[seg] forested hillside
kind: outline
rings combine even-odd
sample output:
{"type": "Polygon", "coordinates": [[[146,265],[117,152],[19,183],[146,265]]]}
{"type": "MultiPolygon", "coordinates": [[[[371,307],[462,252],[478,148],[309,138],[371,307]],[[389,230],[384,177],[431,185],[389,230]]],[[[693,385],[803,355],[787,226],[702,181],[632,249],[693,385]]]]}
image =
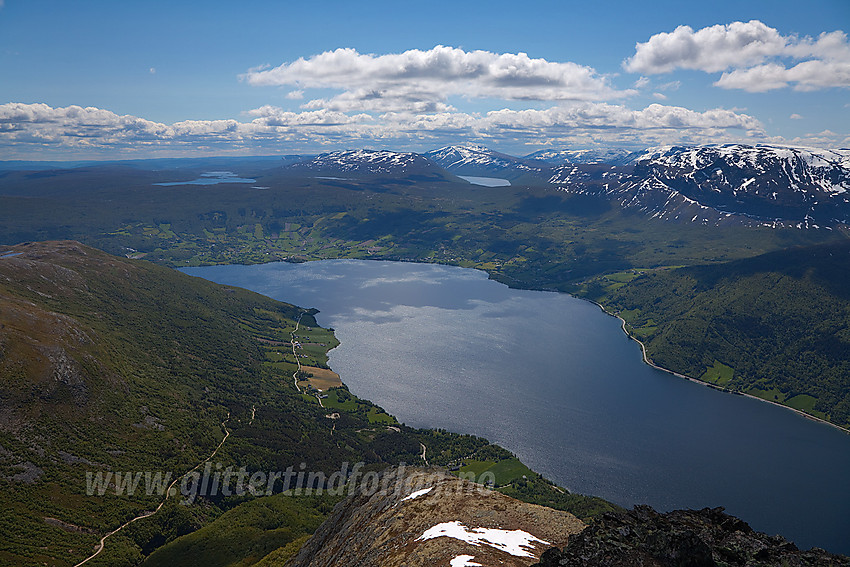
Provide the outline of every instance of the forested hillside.
{"type": "Polygon", "coordinates": [[[647,271],[606,295],[596,296],[611,310],[620,314],[627,322],[627,328],[645,343],[648,356],[659,365],[730,389],[749,393],[824,417],[844,427],[850,426],[850,288],[850,243],[839,243],[786,250],[721,264],[647,271]]]}

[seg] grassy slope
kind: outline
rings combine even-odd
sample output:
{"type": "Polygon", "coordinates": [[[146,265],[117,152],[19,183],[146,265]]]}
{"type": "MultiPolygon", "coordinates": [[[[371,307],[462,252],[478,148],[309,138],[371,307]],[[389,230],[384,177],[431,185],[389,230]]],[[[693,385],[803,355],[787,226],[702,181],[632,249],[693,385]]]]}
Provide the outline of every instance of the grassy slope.
{"type": "MultiPolygon", "coordinates": [[[[241,424],[252,403],[260,407],[260,418],[286,412],[293,424],[275,424],[271,433],[316,437],[315,451],[335,457],[336,446],[324,440],[327,427],[314,417],[319,413],[275,385],[275,377],[263,367],[264,351],[252,333],[235,329],[237,320],[248,320],[270,332],[304,311],[246,291],[215,285],[149,264],[117,258],[71,243],[18,246],[22,255],[0,262],[4,357],[0,366],[3,403],[0,437],[7,474],[2,477],[4,541],[1,556],[65,565],[70,548],[72,557],[90,549],[96,540],[94,533],[104,531],[157,501],[151,498],[85,497],[85,471],[185,471],[211,452],[224,434],[219,424],[231,411],[234,440],[227,449],[233,454],[252,444],[241,424]],[[93,532],[76,533],[45,525],[42,517],[55,517],[93,532]],[[32,482],[14,482],[23,462],[44,471],[32,482]],[[277,317],[270,326],[269,313],[277,317]]],[[[301,451],[295,458],[305,459],[311,456],[301,451]]]]}
{"type": "Polygon", "coordinates": [[[210,567],[214,565],[253,565],[270,555],[282,565],[284,561],[283,550],[304,536],[312,534],[331,511],[338,498],[309,496],[297,497],[279,494],[273,496],[251,500],[226,512],[215,521],[155,551],[145,562],[146,567],[166,567],[176,565],[187,567],[210,567]]]}

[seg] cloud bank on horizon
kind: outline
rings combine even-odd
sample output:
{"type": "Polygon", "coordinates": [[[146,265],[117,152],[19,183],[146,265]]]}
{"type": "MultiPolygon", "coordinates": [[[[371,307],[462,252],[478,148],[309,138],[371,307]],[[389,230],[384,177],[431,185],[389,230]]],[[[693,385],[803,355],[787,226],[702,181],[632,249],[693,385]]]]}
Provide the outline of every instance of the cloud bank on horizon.
{"type": "Polygon", "coordinates": [[[242,120],[189,120],[165,124],[100,108],[75,106],[54,107],[41,103],[9,103],[0,105],[0,151],[11,158],[133,156],[221,154],[302,153],[352,147],[424,150],[442,144],[470,140],[498,147],[537,149],[544,147],[584,148],[606,146],[642,147],[666,144],[697,144],[732,142],[789,144],[838,147],[850,145],[849,135],[828,130],[790,139],[769,134],[764,122],[750,111],[720,107],[701,110],[657,103],[628,104],[649,94],[662,101],[688,81],[688,75],[669,77],[681,71],[718,75],[712,85],[719,91],[739,90],[754,94],[785,89],[802,92],[850,88],[850,44],[844,31],[823,32],[816,38],[781,35],[777,30],[757,20],[697,29],[684,26],[651,36],[620,63],[627,75],[605,74],[582,64],[533,58],[524,53],[499,53],[442,46],[375,55],[344,47],[272,66],[251,69],[234,79],[288,101],[288,106],[269,104],[242,111],[242,120]]]}

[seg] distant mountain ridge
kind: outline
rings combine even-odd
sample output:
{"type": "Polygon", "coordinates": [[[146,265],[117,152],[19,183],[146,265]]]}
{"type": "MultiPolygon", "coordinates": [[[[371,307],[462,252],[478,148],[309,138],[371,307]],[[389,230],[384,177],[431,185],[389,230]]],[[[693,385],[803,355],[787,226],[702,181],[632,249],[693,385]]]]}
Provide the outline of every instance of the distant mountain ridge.
{"type": "Polygon", "coordinates": [[[734,223],[739,224],[817,228],[850,223],[850,150],[831,150],[763,145],[728,144],[720,145],[658,147],[636,152],[616,148],[605,150],[545,150],[518,157],[494,151],[482,145],[466,144],[447,146],[421,154],[374,150],[348,150],[322,154],[312,159],[285,166],[287,170],[295,172],[309,171],[330,176],[349,174],[407,177],[414,175],[448,176],[457,175],[498,177],[533,185],[553,185],[569,193],[593,194],[617,201],[626,208],[635,208],[653,217],[676,222],[693,222],[712,225],[734,223]]]}
{"type": "Polygon", "coordinates": [[[434,173],[439,171],[431,161],[419,154],[410,152],[397,152],[386,150],[376,150],[363,149],[337,151],[321,154],[311,159],[291,164],[285,167],[291,171],[310,171],[318,173],[345,173],[379,175],[396,175],[416,173],[434,173]]]}
{"type": "Polygon", "coordinates": [[[497,152],[482,145],[468,144],[466,145],[451,145],[427,152],[423,155],[441,167],[457,175],[482,175],[505,176],[506,172],[511,172],[517,175],[529,173],[538,174],[549,168],[548,164],[497,152]]]}
{"type": "Polygon", "coordinates": [[[618,148],[601,148],[599,149],[554,149],[540,150],[527,155],[525,159],[541,161],[554,165],[575,164],[599,164],[622,165],[635,155],[634,150],[618,148]]]}

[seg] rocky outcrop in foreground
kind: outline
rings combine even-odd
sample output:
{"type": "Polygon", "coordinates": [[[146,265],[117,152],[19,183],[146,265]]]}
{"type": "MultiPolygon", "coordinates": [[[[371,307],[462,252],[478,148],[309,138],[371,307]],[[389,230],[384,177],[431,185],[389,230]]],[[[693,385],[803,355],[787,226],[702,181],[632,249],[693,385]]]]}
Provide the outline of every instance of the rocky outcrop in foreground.
{"type": "Polygon", "coordinates": [[[770,536],[753,530],[747,523],[725,513],[722,508],[704,509],[698,511],[680,510],[662,514],[647,506],[638,506],[630,512],[605,514],[579,535],[574,536],[563,550],[556,548],[545,551],[536,567],[744,567],[771,567],[850,566],[850,558],[830,554],[817,548],[804,552],[780,536],[770,536]]]}
{"type": "Polygon", "coordinates": [[[569,513],[521,502],[468,481],[462,480],[440,469],[406,468],[399,467],[385,472],[372,482],[363,482],[357,492],[336,506],[331,515],[286,567],[357,567],[434,566],[457,567],[478,565],[527,566],[537,561],[542,551],[553,545],[564,546],[568,538],[584,529],[584,523],[569,513]]]}

